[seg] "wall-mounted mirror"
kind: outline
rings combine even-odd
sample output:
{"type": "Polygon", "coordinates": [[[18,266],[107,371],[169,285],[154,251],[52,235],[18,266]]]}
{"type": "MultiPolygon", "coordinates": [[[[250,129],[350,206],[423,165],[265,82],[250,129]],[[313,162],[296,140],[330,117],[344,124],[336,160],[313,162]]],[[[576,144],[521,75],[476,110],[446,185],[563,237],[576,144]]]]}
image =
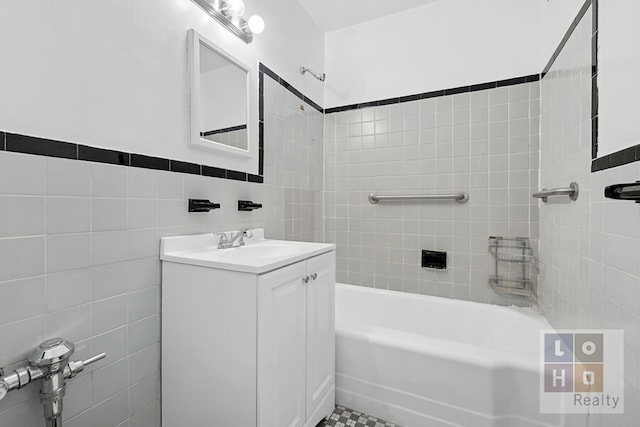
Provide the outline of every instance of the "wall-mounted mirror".
{"type": "Polygon", "coordinates": [[[248,146],[247,135],[247,71],[230,62],[208,46],[200,43],[200,115],[199,128],[200,136],[210,141],[246,150],[248,146]]]}
{"type": "MultiPolygon", "coordinates": [[[[189,97],[190,143],[198,146],[210,148],[230,157],[245,158],[253,157],[251,151],[249,117],[249,68],[192,29],[188,31],[189,45],[189,62],[190,90],[189,97]]],[[[228,169],[245,170],[247,168],[239,167],[231,160],[220,166],[228,169]]]]}

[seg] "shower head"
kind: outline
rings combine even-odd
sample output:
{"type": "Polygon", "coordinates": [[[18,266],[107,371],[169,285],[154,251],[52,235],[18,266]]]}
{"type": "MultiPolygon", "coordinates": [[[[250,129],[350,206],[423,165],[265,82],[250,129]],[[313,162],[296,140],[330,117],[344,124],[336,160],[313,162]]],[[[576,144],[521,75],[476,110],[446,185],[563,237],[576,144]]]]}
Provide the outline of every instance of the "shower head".
{"type": "Polygon", "coordinates": [[[302,75],[303,75],[307,72],[309,72],[313,77],[322,82],[324,82],[326,78],[326,74],[324,73],[320,74],[315,72],[307,67],[301,66],[299,70],[302,75]]]}

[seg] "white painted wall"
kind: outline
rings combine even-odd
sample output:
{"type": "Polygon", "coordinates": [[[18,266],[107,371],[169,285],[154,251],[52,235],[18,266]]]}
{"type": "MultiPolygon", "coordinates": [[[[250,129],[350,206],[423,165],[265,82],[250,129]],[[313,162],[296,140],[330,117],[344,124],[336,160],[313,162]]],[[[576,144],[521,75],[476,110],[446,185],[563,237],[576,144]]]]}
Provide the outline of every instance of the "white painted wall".
{"type": "MultiPolygon", "coordinates": [[[[35,0],[30,2],[6,1],[0,3],[0,100],[0,129],[7,131],[224,167],[218,163],[215,154],[189,145],[187,139],[187,29],[193,28],[251,67],[253,87],[257,94],[257,64],[260,60],[317,102],[322,103],[322,86],[312,79],[303,78],[296,69],[302,64],[320,68],[323,62],[324,40],[322,32],[295,0],[247,0],[247,14],[259,13],[266,22],[266,30],[248,46],[212,20],[197,5],[187,0],[122,0],[118,1],[68,0],[57,2],[35,0]]],[[[257,123],[257,105],[253,106],[249,120],[257,123]]]]}
{"type": "Polygon", "coordinates": [[[638,103],[640,96],[640,82],[638,78],[640,71],[640,28],[637,22],[640,15],[640,3],[636,0],[618,0],[614,1],[600,1],[599,6],[599,54],[598,61],[599,73],[598,77],[599,93],[599,125],[598,158],[640,143],[640,135],[638,103]]]}
{"type": "Polygon", "coordinates": [[[325,107],[332,107],[491,81],[538,73],[542,70],[540,55],[542,30],[541,19],[546,2],[540,1],[486,0],[446,0],[326,34],[325,44],[327,80],[325,84],[325,107]]]}
{"type": "Polygon", "coordinates": [[[541,71],[545,66],[557,48],[573,21],[584,4],[586,0],[554,0],[547,2],[543,0],[539,0],[540,4],[544,4],[542,15],[542,26],[543,32],[542,36],[541,61],[541,71]]]}

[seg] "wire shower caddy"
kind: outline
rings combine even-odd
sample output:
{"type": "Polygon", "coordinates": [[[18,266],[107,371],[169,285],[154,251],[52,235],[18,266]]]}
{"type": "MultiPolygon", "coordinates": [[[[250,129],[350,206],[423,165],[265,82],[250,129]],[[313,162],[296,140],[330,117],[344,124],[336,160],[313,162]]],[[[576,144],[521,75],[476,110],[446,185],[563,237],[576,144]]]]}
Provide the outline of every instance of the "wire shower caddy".
{"type": "Polygon", "coordinates": [[[536,272],[537,260],[531,247],[529,238],[520,237],[510,238],[492,236],[489,239],[489,251],[492,256],[493,274],[489,276],[489,282],[493,289],[501,293],[506,294],[523,297],[535,297],[535,282],[533,278],[535,272],[536,272]]]}

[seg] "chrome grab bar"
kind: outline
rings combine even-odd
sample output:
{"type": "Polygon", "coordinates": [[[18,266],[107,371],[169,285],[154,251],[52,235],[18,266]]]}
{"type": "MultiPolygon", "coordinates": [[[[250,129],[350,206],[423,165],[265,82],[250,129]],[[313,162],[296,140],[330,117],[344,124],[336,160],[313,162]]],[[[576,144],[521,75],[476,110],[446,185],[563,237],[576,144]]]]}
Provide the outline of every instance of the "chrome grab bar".
{"type": "Polygon", "coordinates": [[[571,182],[569,187],[567,188],[543,189],[542,191],[534,193],[532,196],[535,198],[540,198],[545,204],[548,200],[548,197],[555,196],[568,196],[573,201],[577,200],[579,193],[579,185],[575,182],[571,182]]]}
{"type": "Polygon", "coordinates": [[[371,193],[368,198],[368,199],[371,204],[375,204],[381,201],[402,201],[425,200],[454,200],[460,203],[464,203],[468,201],[469,197],[468,193],[462,192],[455,194],[446,194],[424,195],[378,195],[375,193],[371,193]]]}

